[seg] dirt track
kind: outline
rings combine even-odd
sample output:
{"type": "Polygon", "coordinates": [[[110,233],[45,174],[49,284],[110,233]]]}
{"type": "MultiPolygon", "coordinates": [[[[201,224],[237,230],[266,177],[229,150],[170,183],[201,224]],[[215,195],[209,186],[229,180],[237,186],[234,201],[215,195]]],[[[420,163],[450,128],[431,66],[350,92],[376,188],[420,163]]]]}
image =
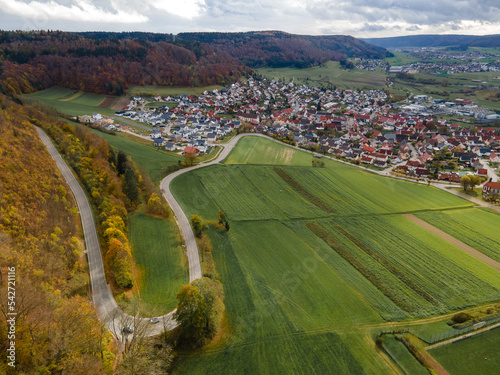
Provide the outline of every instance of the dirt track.
{"type": "Polygon", "coordinates": [[[424,221],[418,218],[412,214],[404,214],[403,216],[408,219],[436,235],[455,246],[459,248],[481,261],[500,271],[500,263],[487,256],[475,249],[444,232],[424,221]]]}

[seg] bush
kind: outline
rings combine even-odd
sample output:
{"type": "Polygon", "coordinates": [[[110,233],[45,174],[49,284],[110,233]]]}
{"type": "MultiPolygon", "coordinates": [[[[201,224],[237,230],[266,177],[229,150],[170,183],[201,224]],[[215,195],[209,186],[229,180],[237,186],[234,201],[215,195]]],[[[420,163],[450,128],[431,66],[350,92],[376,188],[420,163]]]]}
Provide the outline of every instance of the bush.
{"type": "Polygon", "coordinates": [[[193,230],[194,234],[198,237],[202,237],[201,236],[203,229],[204,223],[203,225],[203,220],[200,216],[196,215],[192,214],[194,215],[191,215],[191,223],[193,230]]]}
{"type": "Polygon", "coordinates": [[[463,323],[473,318],[472,317],[472,316],[464,312],[462,312],[454,315],[451,319],[454,323],[463,323]]]}

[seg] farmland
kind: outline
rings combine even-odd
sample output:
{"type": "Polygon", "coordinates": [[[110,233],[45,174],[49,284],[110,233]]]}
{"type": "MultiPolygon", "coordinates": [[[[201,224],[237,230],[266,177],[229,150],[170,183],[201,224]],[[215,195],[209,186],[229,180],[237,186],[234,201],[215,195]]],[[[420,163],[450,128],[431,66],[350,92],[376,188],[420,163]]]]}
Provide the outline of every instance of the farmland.
{"type": "Polygon", "coordinates": [[[140,271],[140,291],[141,313],[146,316],[159,315],[169,312],[176,307],[178,302],[176,296],[182,285],[188,282],[186,262],[181,240],[176,224],[173,220],[156,218],[137,212],[130,216],[130,236],[133,247],[133,254],[140,271]]]}
{"type": "Polygon", "coordinates": [[[287,68],[275,68],[277,69],[263,68],[257,69],[257,72],[266,78],[278,80],[292,81],[298,84],[321,85],[325,86],[330,85],[344,88],[359,89],[367,88],[374,89],[384,89],[386,82],[386,74],[383,70],[373,71],[369,71],[357,69],[347,70],[341,68],[339,62],[333,61],[329,61],[321,65],[305,69],[287,68]]]}
{"type": "Polygon", "coordinates": [[[97,94],[87,93],[59,87],[53,87],[27,95],[24,97],[35,99],[46,105],[53,107],[60,112],[72,116],[89,115],[96,112],[110,115],[116,112],[110,108],[115,103],[107,99],[106,96],[97,94]],[[106,100],[106,104],[110,104],[105,108],[99,107],[99,104],[106,100]]]}
{"type": "Polygon", "coordinates": [[[472,208],[467,210],[438,212],[430,212],[420,213],[415,215],[423,220],[463,242],[493,259],[500,262],[500,234],[498,230],[498,221],[500,217],[497,213],[482,209],[472,208]]]}
{"type": "Polygon", "coordinates": [[[408,350],[403,344],[395,339],[394,335],[387,335],[383,336],[385,349],[390,353],[391,357],[395,359],[398,364],[407,374],[418,375],[428,375],[429,373],[417,360],[408,350]]]}
{"type": "Polygon", "coordinates": [[[188,217],[195,212],[207,220],[215,220],[218,209],[224,210],[231,225],[229,233],[209,226],[208,232],[214,247],[213,256],[224,287],[228,326],[223,343],[200,352],[180,357],[176,370],[180,373],[362,373],[385,374],[391,372],[364,336],[367,332],[355,330],[361,325],[429,317],[497,300],[500,287],[500,273],[403,217],[402,213],[460,213],[472,210],[468,202],[438,189],[383,177],[332,161],[324,168],[310,167],[311,154],[281,156],[280,145],[254,139],[249,142],[240,142],[224,165],[215,165],[183,174],[173,181],[171,189],[188,217]],[[277,164],[268,166],[262,154],[271,146],[267,155],[277,164]],[[342,352],[342,361],[332,354],[342,352]],[[300,358],[300,367],[295,361],[300,358]]]}
{"type": "Polygon", "coordinates": [[[500,342],[500,329],[497,328],[490,331],[485,332],[467,339],[433,349],[429,352],[433,357],[440,362],[449,373],[455,375],[484,374],[493,374],[497,373],[500,366],[500,357],[498,354],[498,349],[500,342]]]}
{"type": "Polygon", "coordinates": [[[304,152],[298,152],[294,149],[268,139],[260,139],[257,137],[243,137],[238,141],[238,145],[228,156],[225,160],[225,164],[256,164],[279,165],[311,166],[312,155],[304,152]]]}
{"type": "Polygon", "coordinates": [[[135,95],[154,95],[158,94],[164,96],[192,95],[199,95],[205,91],[212,91],[215,89],[222,89],[222,86],[216,85],[211,86],[195,87],[187,87],[155,86],[132,86],[127,89],[127,93],[132,96],[135,95]]]}

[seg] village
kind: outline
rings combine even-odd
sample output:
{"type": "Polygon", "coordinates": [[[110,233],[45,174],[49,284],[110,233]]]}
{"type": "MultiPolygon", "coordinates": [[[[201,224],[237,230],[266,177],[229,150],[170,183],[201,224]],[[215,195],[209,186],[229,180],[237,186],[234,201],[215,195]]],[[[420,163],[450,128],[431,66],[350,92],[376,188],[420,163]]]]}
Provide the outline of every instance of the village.
{"type": "MultiPolygon", "coordinates": [[[[169,151],[190,154],[205,153],[229,134],[242,131],[266,134],[286,143],[314,151],[317,156],[325,154],[355,164],[378,170],[388,169],[401,175],[417,179],[443,180],[458,183],[463,176],[473,174],[496,186],[500,161],[500,140],[499,115],[476,105],[470,99],[457,99],[449,103],[423,95],[411,97],[403,102],[393,103],[387,92],[376,90],[352,90],[319,88],[272,80],[255,80],[251,78],[245,82],[236,83],[220,90],[206,91],[201,95],[166,97],[156,96],[148,100],[166,105],[148,108],[146,99],[136,95],[122,111],[117,111],[115,118],[104,118],[98,113],[84,120],[98,123],[110,130],[124,130],[134,133],[134,129],[122,122],[129,120],[147,130],[152,143],[169,151]],[[455,116],[478,119],[495,127],[463,127],[442,117],[455,116]],[[167,103],[176,103],[171,110],[167,103]]],[[[488,195],[496,194],[494,188],[488,195]]]]}

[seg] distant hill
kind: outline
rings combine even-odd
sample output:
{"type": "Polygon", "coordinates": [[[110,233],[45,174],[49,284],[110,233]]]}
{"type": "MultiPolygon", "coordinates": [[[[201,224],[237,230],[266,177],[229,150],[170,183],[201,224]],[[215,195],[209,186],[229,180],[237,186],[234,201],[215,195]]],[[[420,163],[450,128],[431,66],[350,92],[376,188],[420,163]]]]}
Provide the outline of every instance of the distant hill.
{"type": "Polygon", "coordinates": [[[371,45],[353,37],[340,35],[320,36],[296,35],[278,31],[257,31],[255,32],[233,33],[207,32],[181,33],[176,36],[176,42],[189,41],[196,41],[206,43],[225,51],[251,67],[256,68],[265,66],[274,67],[293,67],[302,68],[317,65],[330,60],[339,60],[350,57],[373,58],[377,59],[387,57],[390,53],[383,48],[371,45]]]}
{"type": "Polygon", "coordinates": [[[222,85],[233,82],[250,73],[251,69],[245,66],[237,59],[222,51],[217,51],[208,44],[194,43],[184,46],[162,41],[150,41],[138,38],[116,38],[114,34],[101,37],[87,37],[76,33],[39,31],[27,32],[0,31],[0,83],[11,93],[28,93],[56,85],[73,89],[103,94],[120,95],[131,85],[190,86],[222,85]]]}
{"type": "Polygon", "coordinates": [[[140,32],[91,32],[75,33],[56,31],[0,31],[0,83],[11,93],[28,93],[56,85],[69,88],[102,94],[120,95],[131,85],[186,86],[201,86],[231,83],[246,75],[252,74],[252,68],[263,67],[290,67],[303,68],[321,64],[330,60],[342,60],[348,57],[383,58],[391,54],[383,48],[374,46],[350,36],[317,36],[295,35],[277,31],[234,33],[182,33],[177,35],[140,32]]]}
{"type": "Polygon", "coordinates": [[[417,47],[441,47],[462,46],[496,48],[500,48],[500,34],[495,35],[478,36],[470,35],[417,35],[382,38],[364,38],[363,41],[381,47],[390,49],[394,48],[417,47]]]}

